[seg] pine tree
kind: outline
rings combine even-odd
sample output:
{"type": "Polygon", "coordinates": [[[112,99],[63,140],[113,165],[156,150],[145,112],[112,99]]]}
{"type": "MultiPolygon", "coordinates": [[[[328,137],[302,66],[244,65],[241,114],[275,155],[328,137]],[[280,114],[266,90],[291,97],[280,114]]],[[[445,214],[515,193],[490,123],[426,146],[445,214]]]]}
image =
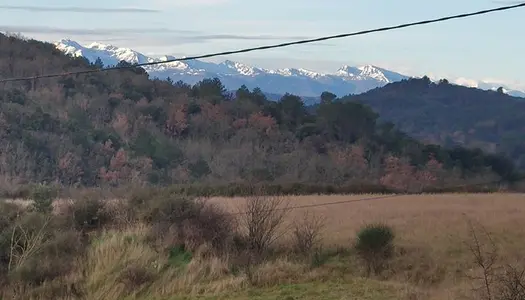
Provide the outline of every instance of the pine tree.
{"type": "Polygon", "coordinates": [[[104,68],[104,64],[100,57],[97,57],[96,61],[92,64],[98,69],[100,69],[104,68]]]}

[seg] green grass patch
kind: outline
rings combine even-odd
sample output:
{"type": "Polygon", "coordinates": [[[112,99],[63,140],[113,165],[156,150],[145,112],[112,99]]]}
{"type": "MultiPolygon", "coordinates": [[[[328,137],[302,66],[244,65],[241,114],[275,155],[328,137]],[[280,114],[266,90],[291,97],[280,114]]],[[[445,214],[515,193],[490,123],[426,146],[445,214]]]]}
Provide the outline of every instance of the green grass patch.
{"type": "Polygon", "coordinates": [[[372,280],[355,278],[353,279],[343,279],[338,281],[320,282],[305,283],[299,284],[289,284],[277,286],[272,288],[258,289],[249,289],[245,291],[218,295],[184,296],[166,299],[167,300],[184,300],[191,299],[214,300],[287,300],[338,300],[342,299],[363,300],[368,300],[399,299],[399,290],[390,284],[372,280]]]}

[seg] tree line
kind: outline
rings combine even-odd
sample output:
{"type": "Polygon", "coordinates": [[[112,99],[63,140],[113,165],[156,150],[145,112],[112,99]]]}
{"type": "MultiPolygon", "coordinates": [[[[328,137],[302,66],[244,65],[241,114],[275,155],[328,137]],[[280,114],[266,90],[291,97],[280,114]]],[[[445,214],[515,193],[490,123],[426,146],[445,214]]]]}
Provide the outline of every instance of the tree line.
{"type": "MultiPolygon", "coordinates": [[[[336,186],[373,185],[408,191],[490,179],[514,180],[518,175],[514,163],[503,156],[460,147],[447,148],[433,144],[425,144],[407,135],[391,123],[384,122],[371,107],[358,101],[339,101],[329,91],[321,95],[322,103],[314,108],[306,106],[300,97],[287,93],[278,101],[270,101],[259,88],[251,90],[243,86],[233,93],[227,91],[218,78],[205,79],[194,85],[150,78],[143,68],[137,68],[20,82],[5,83],[0,91],[0,173],[3,188],[41,182],[54,183],[64,186],[101,186],[197,184],[204,185],[259,184],[287,185],[294,184],[319,184],[336,186]]],[[[2,35],[0,39],[0,76],[5,78],[101,67],[99,62],[91,64],[85,59],[65,56],[51,44],[2,35]]]]}

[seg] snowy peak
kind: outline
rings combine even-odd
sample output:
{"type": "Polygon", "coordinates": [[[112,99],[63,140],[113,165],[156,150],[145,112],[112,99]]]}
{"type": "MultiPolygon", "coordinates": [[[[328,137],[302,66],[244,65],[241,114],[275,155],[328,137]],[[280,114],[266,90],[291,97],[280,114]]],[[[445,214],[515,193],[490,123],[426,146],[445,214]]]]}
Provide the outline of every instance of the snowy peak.
{"type": "Polygon", "coordinates": [[[401,80],[408,77],[391,71],[390,71],[371,65],[367,65],[356,67],[345,65],[337,70],[336,75],[347,78],[349,80],[375,80],[385,84],[401,80]]]}
{"type": "Polygon", "coordinates": [[[391,82],[383,72],[383,70],[374,66],[370,65],[366,65],[358,68],[361,72],[360,76],[364,77],[368,77],[373,78],[380,81],[387,82],[387,83],[391,82]]]}
{"type": "Polygon", "coordinates": [[[356,77],[360,75],[361,71],[361,70],[355,67],[351,67],[347,65],[344,65],[344,66],[338,69],[336,73],[336,74],[340,76],[351,77],[356,77]]]}
{"type": "Polygon", "coordinates": [[[131,49],[125,48],[119,48],[115,46],[106,44],[97,43],[95,42],[86,47],[87,48],[93,51],[105,52],[109,56],[113,56],[117,57],[122,60],[132,63],[146,63],[154,60],[142,54],[131,49]]]}
{"type": "MultiPolygon", "coordinates": [[[[366,65],[357,67],[345,65],[332,73],[321,73],[301,68],[285,68],[274,70],[265,69],[229,60],[218,63],[214,63],[197,60],[179,61],[171,61],[177,58],[169,55],[158,57],[149,57],[132,49],[119,47],[114,45],[95,42],[88,45],[84,45],[69,39],[63,39],[54,43],[58,49],[69,55],[84,57],[91,62],[95,62],[99,57],[105,66],[115,65],[122,61],[137,63],[164,62],[160,64],[145,66],[144,68],[150,76],[162,79],[170,78],[175,81],[180,80],[192,85],[205,78],[218,77],[228,89],[236,89],[243,84],[251,89],[258,87],[269,93],[276,94],[282,94],[289,92],[302,96],[317,97],[324,91],[330,91],[338,95],[357,94],[394,82],[410,78],[404,75],[372,65],[366,65]]],[[[460,78],[454,81],[460,85],[473,86],[484,89],[497,89],[500,85],[460,78]]],[[[505,92],[516,96],[525,97],[525,92],[513,90],[503,86],[505,92]]]]}
{"type": "Polygon", "coordinates": [[[60,48],[65,49],[80,49],[84,47],[75,41],[68,39],[62,39],[56,43],[55,44],[60,50],[60,48]]]}
{"type": "Polygon", "coordinates": [[[172,60],[176,59],[176,57],[169,55],[165,55],[163,56],[162,56],[158,59],[161,61],[165,61],[172,60]]]}
{"type": "Polygon", "coordinates": [[[326,75],[322,74],[308,70],[304,69],[290,68],[282,68],[284,69],[272,70],[268,70],[269,73],[284,76],[291,76],[302,77],[300,76],[311,78],[318,78],[326,75]]]}
{"type": "MultiPolygon", "coordinates": [[[[382,69],[372,66],[363,66],[358,68],[347,66],[342,67],[336,72],[332,74],[324,74],[301,68],[286,68],[274,70],[268,70],[247,65],[242,63],[226,60],[218,64],[211,63],[195,60],[183,62],[170,62],[153,66],[148,66],[146,71],[166,71],[173,68],[177,71],[189,71],[192,73],[218,73],[224,75],[254,76],[267,75],[277,75],[289,77],[307,77],[313,79],[318,79],[330,77],[350,77],[351,80],[375,80],[381,83],[388,83],[392,81],[384,74],[382,69]]],[[[83,46],[76,42],[68,39],[63,39],[55,43],[56,47],[68,54],[85,57],[90,61],[94,61],[99,57],[105,65],[114,65],[123,60],[132,63],[161,62],[169,61],[175,59],[175,56],[167,55],[157,58],[148,57],[138,52],[128,48],[122,48],[112,45],[95,42],[85,46],[83,46]]],[[[390,72],[398,77],[409,78],[400,74],[390,72]]]]}
{"type": "Polygon", "coordinates": [[[252,67],[247,65],[229,60],[227,60],[223,62],[218,65],[223,66],[228,69],[232,71],[233,73],[246,76],[255,76],[265,72],[265,70],[257,68],[252,67]]]}
{"type": "Polygon", "coordinates": [[[525,91],[523,90],[513,89],[503,84],[497,82],[493,82],[479,81],[465,78],[461,77],[454,80],[453,82],[458,85],[486,90],[497,91],[501,86],[503,93],[513,96],[518,97],[525,98],[525,91]]]}
{"type": "Polygon", "coordinates": [[[130,63],[145,63],[153,61],[152,59],[140,53],[128,48],[120,48],[112,45],[99,43],[93,43],[87,46],[83,46],[76,42],[69,39],[63,39],[54,44],[58,49],[68,54],[75,56],[82,56],[93,62],[99,57],[105,65],[116,65],[120,61],[124,60],[130,63]]]}
{"type": "MultiPolygon", "coordinates": [[[[166,56],[162,56],[156,60],[157,61],[161,62],[165,62],[165,63],[157,65],[157,68],[162,69],[167,69],[172,68],[180,70],[186,70],[190,68],[188,64],[184,62],[178,61],[172,61],[176,59],[176,57],[169,55],[164,55],[166,56]]],[[[151,59],[151,61],[155,61],[154,59],[151,59]]]]}

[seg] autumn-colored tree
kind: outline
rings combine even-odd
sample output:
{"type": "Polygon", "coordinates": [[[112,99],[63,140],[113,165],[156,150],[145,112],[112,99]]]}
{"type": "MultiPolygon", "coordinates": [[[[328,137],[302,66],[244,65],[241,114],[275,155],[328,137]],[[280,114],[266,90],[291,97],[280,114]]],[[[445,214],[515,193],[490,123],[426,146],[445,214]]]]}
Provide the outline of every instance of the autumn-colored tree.
{"type": "Polygon", "coordinates": [[[380,180],[381,184],[390,188],[400,191],[413,191],[414,186],[417,185],[416,178],[414,177],[415,169],[406,159],[402,159],[398,157],[393,156],[389,156],[385,159],[384,174],[380,180]]]}
{"type": "Polygon", "coordinates": [[[266,133],[267,134],[268,134],[273,130],[277,129],[277,124],[275,119],[270,116],[265,116],[262,112],[258,112],[253,114],[249,116],[248,122],[249,126],[266,133]]]}
{"type": "Polygon", "coordinates": [[[130,127],[129,120],[127,116],[125,114],[121,113],[117,113],[112,123],[112,128],[121,136],[126,136],[130,127]]]}
{"type": "Polygon", "coordinates": [[[61,182],[67,185],[72,185],[78,183],[83,174],[80,157],[72,152],[67,152],[59,159],[58,163],[59,177],[61,182]]]}
{"type": "Polygon", "coordinates": [[[179,136],[183,134],[187,130],[189,125],[187,116],[188,112],[188,106],[185,104],[180,104],[174,103],[169,106],[168,116],[165,127],[168,134],[175,136],[179,136]]]}
{"type": "MultiPolygon", "coordinates": [[[[484,106],[499,111],[480,123],[469,115],[469,122],[440,131],[444,123],[439,120],[428,122],[426,114],[423,121],[409,114],[394,101],[359,101],[346,97],[338,99],[330,91],[322,94],[323,104],[308,107],[300,96],[286,94],[277,101],[270,101],[261,89],[238,88],[234,98],[219,79],[205,79],[193,85],[150,78],[145,70],[120,61],[126,68],[105,72],[3,83],[0,92],[0,174],[8,182],[58,182],[64,185],[126,185],[187,183],[216,184],[242,183],[247,181],[279,184],[304,183],[343,185],[358,182],[380,183],[403,190],[416,191],[429,186],[442,186],[451,178],[464,181],[487,176],[509,179],[516,175],[514,164],[497,155],[463,148],[447,149],[433,145],[425,145],[407,136],[392,124],[382,124],[383,119],[396,119],[398,115],[407,116],[402,121],[411,133],[432,123],[432,132],[419,137],[441,141],[445,136],[450,138],[449,145],[462,141],[472,145],[480,131],[492,130],[491,137],[502,136],[502,128],[512,128],[505,137],[506,153],[512,153],[521,162],[523,123],[519,104],[507,105],[508,113],[489,103],[503,104],[507,96],[495,93],[477,94],[475,99],[483,99],[484,106]],[[375,103],[387,116],[381,119],[368,103],[375,103]],[[506,115],[495,120],[494,115],[506,115]],[[435,155],[429,162],[425,157],[435,155]]],[[[54,45],[0,35],[0,73],[3,77],[32,76],[45,72],[58,73],[80,70],[93,70],[98,67],[83,58],[74,58],[61,54],[54,45]]],[[[385,87],[388,97],[397,98],[398,93],[406,93],[403,100],[444,91],[446,96],[428,105],[439,111],[445,102],[458,108],[459,103],[467,102],[470,91],[457,97],[451,85],[435,86],[427,80],[414,80],[385,87]],[[463,101],[448,102],[457,98],[463,101]]],[[[502,150],[492,139],[493,148],[484,145],[485,149],[502,150]]],[[[453,120],[463,120],[456,115],[453,120]]],[[[480,109],[472,109],[479,115],[480,109]]]]}
{"type": "Polygon", "coordinates": [[[121,148],[115,153],[111,159],[108,167],[101,167],[99,175],[103,181],[112,185],[118,185],[119,183],[123,183],[130,182],[132,169],[129,163],[129,159],[128,155],[125,150],[121,148]]]}
{"type": "Polygon", "coordinates": [[[445,174],[444,175],[443,164],[436,160],[434,156],[431,156],[429,160],[425,165],[423,169],[419,171],[416,175],[417,180],[419,181],[423,188],[431,187],[436,186],[442,187],[445,174]]]}
{"type": "Polygon", "coordinates": [[[333,162],[333,166],[341,183],[352,181],[361,182],[365,180],[369,172],[369,166],[365,156],[365,150],[363,145],[356,145],[341,147],[333,147],[327,152],[333,162]]]}
{"type": "Polygon", "coordinates": [[[232,126],[234,129],[238,129],[245,128],[247,126],[248,122],[248,120],[243,118],[239,119],[235,119],[237,120],[233,121],[232,126]]]}

